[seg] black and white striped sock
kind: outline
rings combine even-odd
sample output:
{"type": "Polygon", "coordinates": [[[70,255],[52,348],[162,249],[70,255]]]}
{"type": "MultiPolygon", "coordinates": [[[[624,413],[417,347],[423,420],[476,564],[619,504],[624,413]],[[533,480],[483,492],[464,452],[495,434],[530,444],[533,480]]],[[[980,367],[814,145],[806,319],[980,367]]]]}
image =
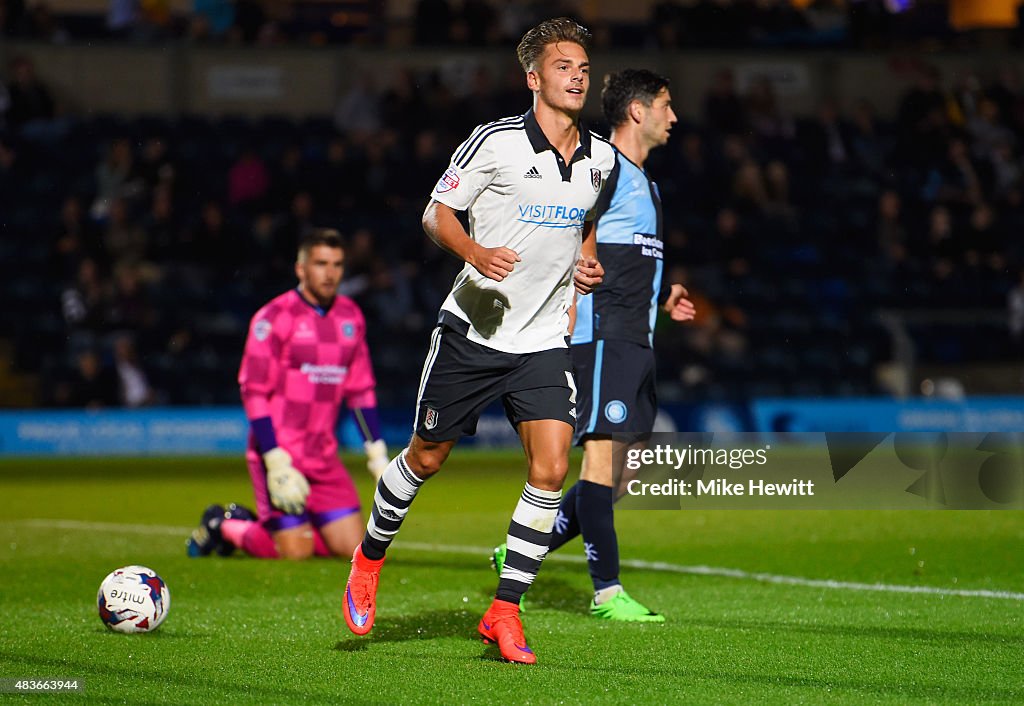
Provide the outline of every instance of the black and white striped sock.
{"type": "Polygon", "coordinates": [[[560,503],[561,491],[547,491],[538,489],[527,483],[513,514],[507,537],[507,551],[496,595],[497,599],[517,604],[535,578],[549,547],[555,518],[560,503]]]}
{"type": "Polygon", "coordinates": [[[406,449],[391,461],[378,483],[374,497],[374,503],[362,544],[362,554],[372,560],[382,559],[398,531],[413,500],[424,482],[410,470],[405,460],[406,449]]]}

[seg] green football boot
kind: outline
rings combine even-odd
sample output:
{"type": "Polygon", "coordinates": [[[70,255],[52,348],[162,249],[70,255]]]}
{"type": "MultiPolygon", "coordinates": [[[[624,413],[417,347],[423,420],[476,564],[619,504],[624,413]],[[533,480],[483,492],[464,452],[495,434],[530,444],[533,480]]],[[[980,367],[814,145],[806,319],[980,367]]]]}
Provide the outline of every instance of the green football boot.
{"type": "Polygon", "coordinates": [[[590,611],[593,616],[606,620],[636,622],[655,622],[660,623],[665,621],[665,616],[653,612],[628,595],[625,591],[621,591],[613,597],[599,605],[591,602],[590,611]]]}

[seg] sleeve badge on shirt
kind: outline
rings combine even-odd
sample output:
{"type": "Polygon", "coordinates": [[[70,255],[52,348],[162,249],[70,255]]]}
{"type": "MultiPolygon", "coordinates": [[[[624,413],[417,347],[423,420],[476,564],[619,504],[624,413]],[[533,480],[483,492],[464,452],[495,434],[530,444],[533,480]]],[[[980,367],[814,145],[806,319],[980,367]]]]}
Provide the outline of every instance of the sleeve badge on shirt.
{"type": "Polygon", "coordinates": [[[271,332],[272,326],[270,321],[262,318],[253,324],[253,334],[256,340],[261,341],[261,342],[267,339],[271,332]]]}
{"type": "Polygon", "coordinates": [[[599,192],[601,188],[602,182],[602,175],[600,170],[596,168],[591,168],[591,180],[595,193],[599,192]]]}
{"type": "Polygon", "coordinates": [[[350,339],[354,337],[355,333],[355,326],[351,323],[345,323],[342,327],[342,333],[345,338],[350,339]]]}
{"type": "Polygon", "coordinates": [[[456,169],[452,166],[447,169],[444,174],[438,182],[435,189],[437,193],[444,193],[455,189],[459,186],[460,180],[456,169]]]}

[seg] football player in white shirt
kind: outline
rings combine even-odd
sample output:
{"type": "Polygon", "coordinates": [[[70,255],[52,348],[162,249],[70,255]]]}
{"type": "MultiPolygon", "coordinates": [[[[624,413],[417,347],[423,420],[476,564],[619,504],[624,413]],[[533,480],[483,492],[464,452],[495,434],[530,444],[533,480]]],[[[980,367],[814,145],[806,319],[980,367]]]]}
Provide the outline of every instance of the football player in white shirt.
{"type": "Polygon", "coordinates": [[[495,599],[477,627],[485,642],[496,642],[504,660],[533,664],[537,658],[526,642],[519,617],[519,601],[535,577],[547,550],[567,468],[576,415],[576,389],[568,352],[569,312],[575,292],[588,293],[603,279],[593,235],[593,207],[616,158],[610,144],[581,125],[579,118],[590,86],[589,31],[568,18],[544,21],[525,34],[516,51],[534,97],[531,111],[478,127],[453,155],[450,166],[438,182],[423,217],[424,230],[438,245],[466,262],[442,308],[420,382],[414,431],[409,447],[391,461],[379,483],[364,541],[354,554],[343,607],[347,626],[357,634],[368,634],[374,621],[376,589],[385,554],[421,485],[441,467],[460,436],[475,433],[478,416],[491,401],[500,398],[523,443],[529,467],[528,480],[511,519],[507,538],[508,550],[495,599]],[[458,209],[469,211],[469,234],[455,216],[458,209]]]}
{"type": "MultiPolygon", "coordinates": [[[[613,504],[625,480],[621,463],[630,447],[639,446],[651,435],[657,411],[655,382],[654,329],[659,308],[677,322],[691,321],[697,312],[681,282],[664,287],[662,206],[658,187],[644,169],[650,151],[666,143],[675,120],[668,79],[645,69],[626,69],[606,76],[601,98],[606,121],[612,127],[611,140],[617,151],[617,162],[598,200],[596,230],[598,253],[607,271],[599,291],[577,299],[577,317],[570,348],[579,385],[576,443],[584,447],[580,480],[566,491],[561,503],[549,551],[554,551],[580,534],[594,589],[590,610],[595,617],[614,621],[663,622],[666,617],[652,611],[626,593],[620,580],[619,546],[614,523],[613,504]]],[[[502,568],[507,548],[501,544],[494,552],[495,568],[502,568]]]]}

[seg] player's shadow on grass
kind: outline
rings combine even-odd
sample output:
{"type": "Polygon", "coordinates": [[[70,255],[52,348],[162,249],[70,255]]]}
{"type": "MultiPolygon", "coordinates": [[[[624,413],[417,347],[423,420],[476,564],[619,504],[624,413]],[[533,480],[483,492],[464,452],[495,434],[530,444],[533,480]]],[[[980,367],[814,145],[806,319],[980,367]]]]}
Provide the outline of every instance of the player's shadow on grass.
{"type": "Polygon", "coordinates": [[[368,636],[339,640],[334,647],[335,651],[348,652],[365,652],[373,644],[389,642],[405,642],[413,640],[431,640],[439,638],[451,637],[477,641],[484,651],[478,658],[483,661],[503,662],[496,645],[484,646],[477,632],[476,626],[480,616],[465,610],[454,611],[431,611],[397,618],[376,620],[373,630],[368,636]]]}
{"type": "Polygon", "coordinates": [[[372,632],[367,636],[352,638],[338,641],[334,648],[339,651],[352,652],[366,651],[371,644],[389,642],[400,642],[412,640],[429,640],[447,637],[471,637],[476,635],[476,625],[480,616],[465,610],[434,610],[428,612],[396,617],[381,617],[376,620],[372,632]]]}
{"type": "MultiPolygon", "coordinates": [[[[526,595],[526,610],[534,609],[536,610],[547,609],[576,614],[588,614],[592,592],[582,589],[578,586],[563,579],[542,572],[526,595]]],[[[481,594],[492,595],[495,587],[492,585],[481,589],[481,594]]]]}
{"type": "MultiPolygon", "coordinates": [[[[549,568],[545,565],[538,579],[531,587],[527,595],[527,605],[540,609],[549,609],[578,614],[588,614],[592,591],[586,587],[588,583],[585,570],[581,571],[578,566],[562,566],[554,565],[549,568]],[[564,575],[573,575],[575,579],[573,583],[560,577],[564,575]]],[[[440,569],[491,576],[491,583],[481,584],[477,594],[489,600],[494,594],[497,584],[497,577],[483,557],[478,565],[469,564],[462,559],[416,556],[402,556],[401,561],[404,568],[426,569],[433,571],[440,569]]]]}

